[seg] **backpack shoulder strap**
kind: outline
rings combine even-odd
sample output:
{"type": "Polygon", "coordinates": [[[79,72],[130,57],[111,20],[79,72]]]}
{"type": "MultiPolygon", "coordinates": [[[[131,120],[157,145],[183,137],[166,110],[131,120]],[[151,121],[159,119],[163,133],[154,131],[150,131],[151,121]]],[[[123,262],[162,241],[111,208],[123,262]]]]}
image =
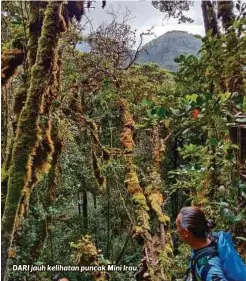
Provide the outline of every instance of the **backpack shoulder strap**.
{"type": "Polygon", "coordinates": [[[192,259],[194,264],[195,264],[199,261],[198,260],[206,256],[214,257],[219,255],[218,254],[217,249],[215,249],[215,248],[211,246],[212,247],[209,247],[194,255],[194,257],[192,259]]]}
{"type": "Polygon", "coordinates": [[[193,280],[197,280],[196,277],[196,269],[195,267],[199,260],[204,257],[209,256],[209,259],[213,257],[218,256],[218,253],[216,248],[212,246],[210,246],[200,251],[196,254],[190,259],[190,266],[189,270],[190,270],[192,274],[193,280]]]}

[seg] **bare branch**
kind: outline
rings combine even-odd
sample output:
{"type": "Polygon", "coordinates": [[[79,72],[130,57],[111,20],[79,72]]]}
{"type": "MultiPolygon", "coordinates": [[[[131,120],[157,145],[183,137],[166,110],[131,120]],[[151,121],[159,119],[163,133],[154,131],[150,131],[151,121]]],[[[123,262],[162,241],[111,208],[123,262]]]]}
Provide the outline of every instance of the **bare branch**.
{"type": "Polygon", "coordinates": [[[143,41],[143,36],[150,35],[154,34],[151,32],[154,27],[153,27],[146,32],[142,32],[140,35],[140,42],[135,53],[134,57],[128,65],[129,66],[127,66],[123,69],[126,70],[130,68],[131,66],[137,59],[141,50],[141,48],[143,41]]]}

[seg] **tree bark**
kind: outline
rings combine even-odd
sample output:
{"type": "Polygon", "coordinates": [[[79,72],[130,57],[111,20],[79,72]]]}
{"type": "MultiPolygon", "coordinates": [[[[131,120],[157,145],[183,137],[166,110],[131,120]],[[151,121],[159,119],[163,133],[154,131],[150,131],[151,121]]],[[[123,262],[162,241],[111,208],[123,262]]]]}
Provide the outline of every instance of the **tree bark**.
{"type": "Polygon", "coordinates": [[[85,191],[83,191],[83,209],[82,207],[83,211],[83,221],[84,223],[83,222],[84,231],[87,232],[88,230],[88,201],[87,192],[85,191]]]}
{"type": "Polygon", "coordinates": [[[218,1],[218,13],[217,17],[222,19],[222,25],[226,32],[229,28],[231,26],[234,19],[235,19],[235,15],[233,11],[233,1],[218,1]]]}
{"type": "Polygon", "coordinates": [[[206,33],[211,30],[211,35],[214,36],[219,35],[219,33],[217,21],[214,9],[212,4],[211,1],[201,1],[201,5],[203,17],[205,30],[206,33]]]}

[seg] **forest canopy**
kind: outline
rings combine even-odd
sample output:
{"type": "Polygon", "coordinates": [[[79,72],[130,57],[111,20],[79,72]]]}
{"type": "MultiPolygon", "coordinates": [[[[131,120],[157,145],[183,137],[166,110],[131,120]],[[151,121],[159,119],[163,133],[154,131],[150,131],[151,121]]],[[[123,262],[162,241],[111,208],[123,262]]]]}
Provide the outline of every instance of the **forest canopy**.
{"type": "MultiPolygon", "coordinates": [[[[122,20],[113,14],[111,23],[103,24],[86,37],[81,19],[85,18],[88,10],[93,8],[93,1],[1,1],[2,30],[1,37],[1,101],[2,107],[1,116],[2,234],[2,281],[16,280],[40,281],[51,280],[55,276],[66,277],[70,280],[117,280],[166,281],[183,279],[190,254],[189,247],[179,240],[176,232],[175,219],[183,206],[199,206],[208,218],[215,221],[217,230],[231,231],[234,242],[240,255],[246,260],[246,204],[246,41],[245,37],[246,15],[246,3],[242,1],[201,1],[201,7],[206,35],[202,39],[202,45],[197,55],[181,55],[174,60],[179,64],[178,72],[171,72],[153,63],[140,64],[136,61],[142,47],[142,37],[150,34],[151,30],[141,33],[139,46],[133,51],[136,41],[136,32],[124,16],[122,20]],[[80,272],[66,270],[62,272],[58,267],[53,271],[31,271],[12,270],[14,265],[104,266],[108,265],[136,267],[137,271],[103,271],[80,272]],[[89,52],[81,52],[76,45],[86,42],[91,47],[89,52]]],[[[181,22],[192,22],[185,12],[191,8],[192,1],[152,1],[152,5],[166,16],[174,18],[181,22]]],[[[107,1],[101,1],[102,9],[107,7],[107,1]]]]}

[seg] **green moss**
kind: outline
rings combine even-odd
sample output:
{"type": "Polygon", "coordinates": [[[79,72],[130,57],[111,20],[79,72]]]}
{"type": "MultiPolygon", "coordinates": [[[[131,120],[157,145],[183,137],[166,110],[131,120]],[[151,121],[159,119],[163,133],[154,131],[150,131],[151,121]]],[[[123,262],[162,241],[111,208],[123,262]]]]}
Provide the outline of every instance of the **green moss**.
{"type": "Polygon", "coordinates": [[[51,120],[47,120],[49,121],[46,121],[43,129],[44,132],[42,140],[36,149],[36,151],[33,163],[33,171],[35,171],[35,174],[38,181],[42,180],[43,175],[48,172],[51,166],[50,163],[52,160],[52,155],[54,151],[54,145],[50,135],[51,131],[51,120]]]}
{"type": "Polygon", "coordinates": [[[8,172],[3,168],[1,168],[1,181],[5,181],[8,177],[8,172]]]}
{"type": "Polygon", "coordinates": [[[40,108],[42,104],[43,97],[47,91],[48,87],[48,83],[51,77],[53,62],[58,42],[60,32],[59,27],[59,12],[61,3],[53,2],[49,2],[45,14],[41,37],[39,42],[36,62],[32,69],[31,74],[30,86],[27,93],[27,99],[19,119],[16,136],[14,143],[11,163],[9,171],[8,190],[5,208],[2,221],[2,227],[3,231],[2,236],[2,253],[4,258],[2,262],[3,269],[6,267],[7,252],[12,243],[13,236],[16,231],[21,220],[18,214],[23,213],[20,209],[22,201],[23,202],[28,205],[28,200],[25,200],[25,189],[29,181],[32,174],[32,159],[35,154],[37,145],[41,138],[39,125],[40,113],[40,108]]]}
{"type": "Polygon", "coordinates": [[[27,47],[28,52],[27,53],[27,59],[28,63],[29,75],[32,67],[35,64],[38,47],[38,42],[39,38],[41,35],[42,23],[43,23],[45,7],[46,7],[47,3],[46,1],[31,1],[30,4],[30,8],[29,29],[29,37],[27,47]]]}
{"type": "Polygon", "coordinates": [[[142,206],[143,209],[148,211],[149,209],[149,207],[147,205],[146,199],[143,193],[137,193],[133,194],[132,198],[134,203],[142,206]]]}
{"type": "Polygon", "coordinates": [[[100,167],[98,157],[97,159],[96,154],[94,150],[92,153],[92,164],[95,177],[97,181],[98,185],[101,190],[105,188],[106,184],[106,179],[101,173],[101,169],[100,167]]]}
{"type": "MultiPolygon", "coordinates": [[[[82,236],[82,237],[77,243],[71,242],[70,245],[74,250],[75,248],[75,263],[79,265],[98,265],[102,264],[102,263],[99,252],[93,243],[92,244],[91,237],[88,235],[84,236],[82,236]]],[[[102,281],[106,280],[106,277],[105,272],[96,272],[92,273],[94,280],[98,281],[102,281]]]]}
{"type": "Polygon", "coordinates": [[[1,57],[1,63],[2,61],[1,70],[1,86],[3,87],[15,73],[18,66],[22,64],[24,59],[24,54],[22,50],[14,49],[13,50],[9,50],[3,53],[1,57]]]}
{"type": "Polygon", "coordinates": [[[110,157],[110,151],[108,150],[104,147],[102,147],[103,159],[105,161],[109,161],[110,157]]]}
{"type": "Polygon", "coordinates": [[[15,95],[14,103],[13,108],[13,112],[14,110],[15,115],[17,115],[17,119],[18,121],[18,117],[21,111],[24,106],[25,100],[26,102],[27,92],[27,87],[24,83],[20,85],[15,95]]]}

